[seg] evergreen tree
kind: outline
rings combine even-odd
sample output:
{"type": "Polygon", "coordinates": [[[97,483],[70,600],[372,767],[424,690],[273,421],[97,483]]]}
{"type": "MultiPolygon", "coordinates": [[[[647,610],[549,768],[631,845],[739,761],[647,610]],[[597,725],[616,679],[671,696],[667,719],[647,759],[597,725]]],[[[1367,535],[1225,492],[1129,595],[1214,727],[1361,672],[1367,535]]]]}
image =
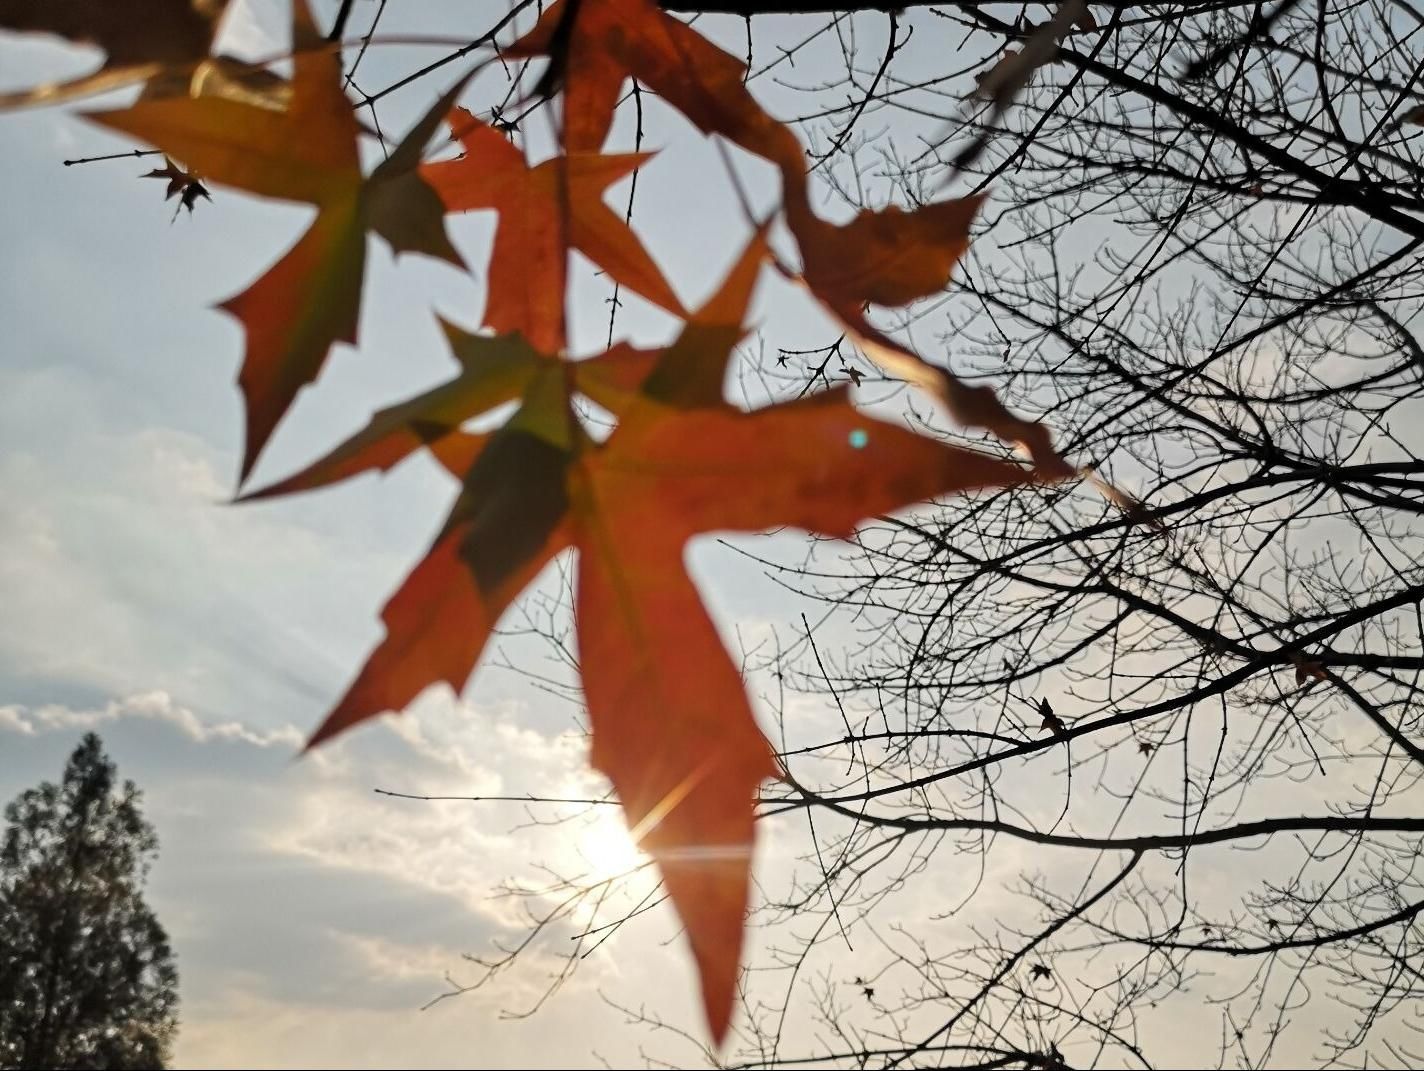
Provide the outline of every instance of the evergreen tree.
{"type": "Polygon", "coordinates": [[[157,845],[156,835],[139,810],[140,794],[131,781],[116,788],[116,766],[104,755],[99,737],[90,732],[72,754],[60,785],[48,782],[24,792],[5,808],[5,834],[0,846],[0,1068],[158,1068],[164,1066],[176,1028],[177,974],[165,931],[145,903],[141,892],[157,845]]]}

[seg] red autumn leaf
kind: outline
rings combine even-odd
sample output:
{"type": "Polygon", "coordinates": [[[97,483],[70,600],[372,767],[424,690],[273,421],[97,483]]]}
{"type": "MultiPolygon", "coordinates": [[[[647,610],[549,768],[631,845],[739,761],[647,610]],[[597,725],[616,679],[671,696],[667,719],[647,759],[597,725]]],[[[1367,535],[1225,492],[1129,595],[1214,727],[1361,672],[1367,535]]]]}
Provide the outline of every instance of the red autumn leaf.
{"type": "Polygon", "coordinates": [[[458,159],[425,164],[419,175],[437,192],[448,212],[494,209],[500,214],[489,266],[485,323],[498,332],[519,332],[545,353],[556,354],[564,347],[564,298],[569,248],[578,249],[616,281],[675,314],[684,315],[683,308],[664,277],[624,219],[607,206],[602,199],[607,188],[647,161],[652,154],[602,155],[592,152],[558,157],[529,168],[522,153],[504,135],[460,108],[448,116],[453,135],[461,141],[465,154],[458,159]]]}
{"type": "Polygon", "coordinates": [[[789,167],[800,167],[804,155],[794,135],[766,113],[745,86],[746,66],[684,23],[661,10],[653,0],[557,0],[543,14],[534,29],[503,51],[508,58],[548,57],[563,89],[563,142],[567,152],[596,151],[604,144],[625,79],[633,77],[673,106],[704,133],[722,135],[747,150],[789,167]]]}
{"type": "Polygon", "coordinates": [[[270,436],[300,390],[317,377],[334,342],[355,342],[364,271],[366,232],[374,229],[398,251],[416,251],[461,264],[444,231],[440,201],[415,173],[419,155],[460,86],[449,91],[370,177],[362,177],[357,150],[358,125],[343,89],[340,56],[320,43],[304,0],[297,0],[293,9],[294,72],[289,106],[284,111],[221,94],[142,99],[128,109],[88,114],[94,121],[143,139],[182,160],[208,180],[264,196],[315,204],[319,213],[302,239],[249,288],[221,306],[241,321],[247,334],[247,349],[239,379],[247,401],[247,434],[241,474],[245,479],[270,436]]]}
{"type": "Polygon", "coordinates": [[[510,56],[549,56],[564,90],[564,143],[569,150],[602,147],[625,78],[634,77],[667,100],[705,133],[716,133],[776,163],[781,170],[787,221],[801,248],[807,285],[845,324],[883,369],[928,389],[960,423],[987,428],[1007,441],[1023,443],[1044,475],[1058,479],[1073,471],[1055,452],[1046,428],[1011,414],[987,387],[970,387],[881,334],[863,316],[866,303],[899,306],[942,290],[968,244],[968,230],[982,196],[929,204],[908,213],[897,208],[862,213],[849,224],[837,225],[821,220],[810,208],[802,151],[787,129],[767,115],[744,85],[745,66],[648,0],[557,0],[529,33],[504,52],[510,56]]]}
{"type": "Polygon", "coordinates": [[[778,772],[772,751],[757,727],[742,682],[683,567],[686,543],[700,533],[792,526],[846,538],[861,520],[941,494],[1025,482],[1031,475],[1019,466],[931,440],[859,413],[843,389],[746,413],[725,403],[724,380],[766,246],[759,234],[718,291],[670,348],[652,356],[624,349],[571,366],[583,375],[565,377],[555,361],[530,381],[520,413],[478,448],[455,509],[431,551],[384,610],[387,636],[311,741],[312,745],[379,712],[401,709],[434,681],[463,687],[502,611],[557,552],[572,544],[580,553],[577,605],[581,671],[594,735],[592,762],[612,780],[635,835],[654,858],[688,934],[698,965],[709,1024],[720,1040],[730,1022],[747,897],[757,785],[778,772]],[[605,398],[620,420],[606,444],[594,445],[569,419],[569,378],[605,398]]]}
{"type": "Polygon", "coordinates": [[[705,133],[716,133],[776,163],[781,170],[787,221],[801,248],[806,282],[886,372],[919,384],[942,402],[952,417],[967,425],[987,428],[1006,441],[1022,443],[1045,476],[1059,479],[1073,471],[1057,454],[1045,427],[1010,414],[988,387],[969,387],[876,330],[864,316],[865,303],[899,306],[942,290],[968,243],[968,230],[982,197],[973,197],[931,204],[907,213],[896,208],[862,213],[846,226],[821,221],[810,208],[802,150],[786,128],[767,115],[744,85],[745,66],[648,0],[559,0],[546,11],[533,30],[504,52],[509,56],[548,56],[563,86],[565,145],[570,151],[602,147],[625,79],[634,77],[667,100],[705,133]]]}

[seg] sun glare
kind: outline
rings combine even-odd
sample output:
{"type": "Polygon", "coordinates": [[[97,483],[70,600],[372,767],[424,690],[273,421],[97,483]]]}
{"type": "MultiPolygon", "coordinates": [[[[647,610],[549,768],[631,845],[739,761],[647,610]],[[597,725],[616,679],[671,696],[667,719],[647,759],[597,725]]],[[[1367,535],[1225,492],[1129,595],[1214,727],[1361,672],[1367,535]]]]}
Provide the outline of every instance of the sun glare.
{"type": "Polygon", "coordinates": [[[577,848],[580,856],[589,869],[590,876],[596,879],[612,878],[631,870],[647,858],[635,845],[626,827],[612,808],[607,808],[608,813],[600,816],[592,822],[579,838],[577,848]]]}

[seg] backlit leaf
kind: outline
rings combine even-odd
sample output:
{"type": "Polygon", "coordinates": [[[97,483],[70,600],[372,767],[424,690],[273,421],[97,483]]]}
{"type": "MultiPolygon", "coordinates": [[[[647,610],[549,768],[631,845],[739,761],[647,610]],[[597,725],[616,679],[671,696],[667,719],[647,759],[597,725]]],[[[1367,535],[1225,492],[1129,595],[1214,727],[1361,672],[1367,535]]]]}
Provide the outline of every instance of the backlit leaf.
{"type": "Polygon", "coordinates": [[[0,95],[0,108],[37,103],[49,103],[114,88],[159,74],[173,67],[190,67],[206,57],[229,0],[0,0],[0,30],[44,33],[61,37],[75,43],[96,45],[107,54],[99,70],[64,83],[44,85],[0,95]]]}
{"type": "Polygon", "coordinates": [[[545,353],[558,353],[564,346],[564,303],[569,249],[577,249],[617,281],[678,316],[683,312],[680,302],[627,223],[602,201],[607,188],[647,161],[651,154],[603,155],[592,152],[557,157],[530,168],[521,152],[501,133],[459,108],[449,115],[450,127],[465,151],[459,159],[426,164],[419,173],[451,212],[492,209],[500,215],[489,266],[485,323],[498,332],[519,332],[545,353]]]}
{"type": "Polygon", "coordinates": [[[415,173],[421,149],[464,82],[447,92],[389,159],[367,178],[362,175],[357,149],[358,124],[343,89],[340,57],[320,42],[304,0],[295,0],[293,34],[296,51],[289,106],[283,110],[222,94],[142,99],[127,109],[89,114],[93,120],[156,145],[211,181],[264,196],[316,205],[317,217],[298,243],[248,289],[222,305],[244,325],[248,344],[239,378],[247,403],[246,442],[241,472],[244,480],[299,391],[316,379],[334,342],[356,342],[368,228],[384,236],[396,249],[417,251],[460,264],[443,230],[441,205],[415,173]]]}

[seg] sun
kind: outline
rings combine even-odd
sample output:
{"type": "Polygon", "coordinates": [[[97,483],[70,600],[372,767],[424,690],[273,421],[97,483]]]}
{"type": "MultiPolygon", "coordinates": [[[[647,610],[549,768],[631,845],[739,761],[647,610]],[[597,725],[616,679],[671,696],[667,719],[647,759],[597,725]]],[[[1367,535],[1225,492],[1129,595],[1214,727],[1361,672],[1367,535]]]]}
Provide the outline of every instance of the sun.
{"type": "Polygon", "coordinates": [[[646,861],[647,857],[634,843],[626,826],[613,808],[604,808],[605,813],[599,815],[589,823],[578,839],[576,849],[582,861],[589,869],[589,876],[598,880],[606,880],[630,872],[646,861]]]}

